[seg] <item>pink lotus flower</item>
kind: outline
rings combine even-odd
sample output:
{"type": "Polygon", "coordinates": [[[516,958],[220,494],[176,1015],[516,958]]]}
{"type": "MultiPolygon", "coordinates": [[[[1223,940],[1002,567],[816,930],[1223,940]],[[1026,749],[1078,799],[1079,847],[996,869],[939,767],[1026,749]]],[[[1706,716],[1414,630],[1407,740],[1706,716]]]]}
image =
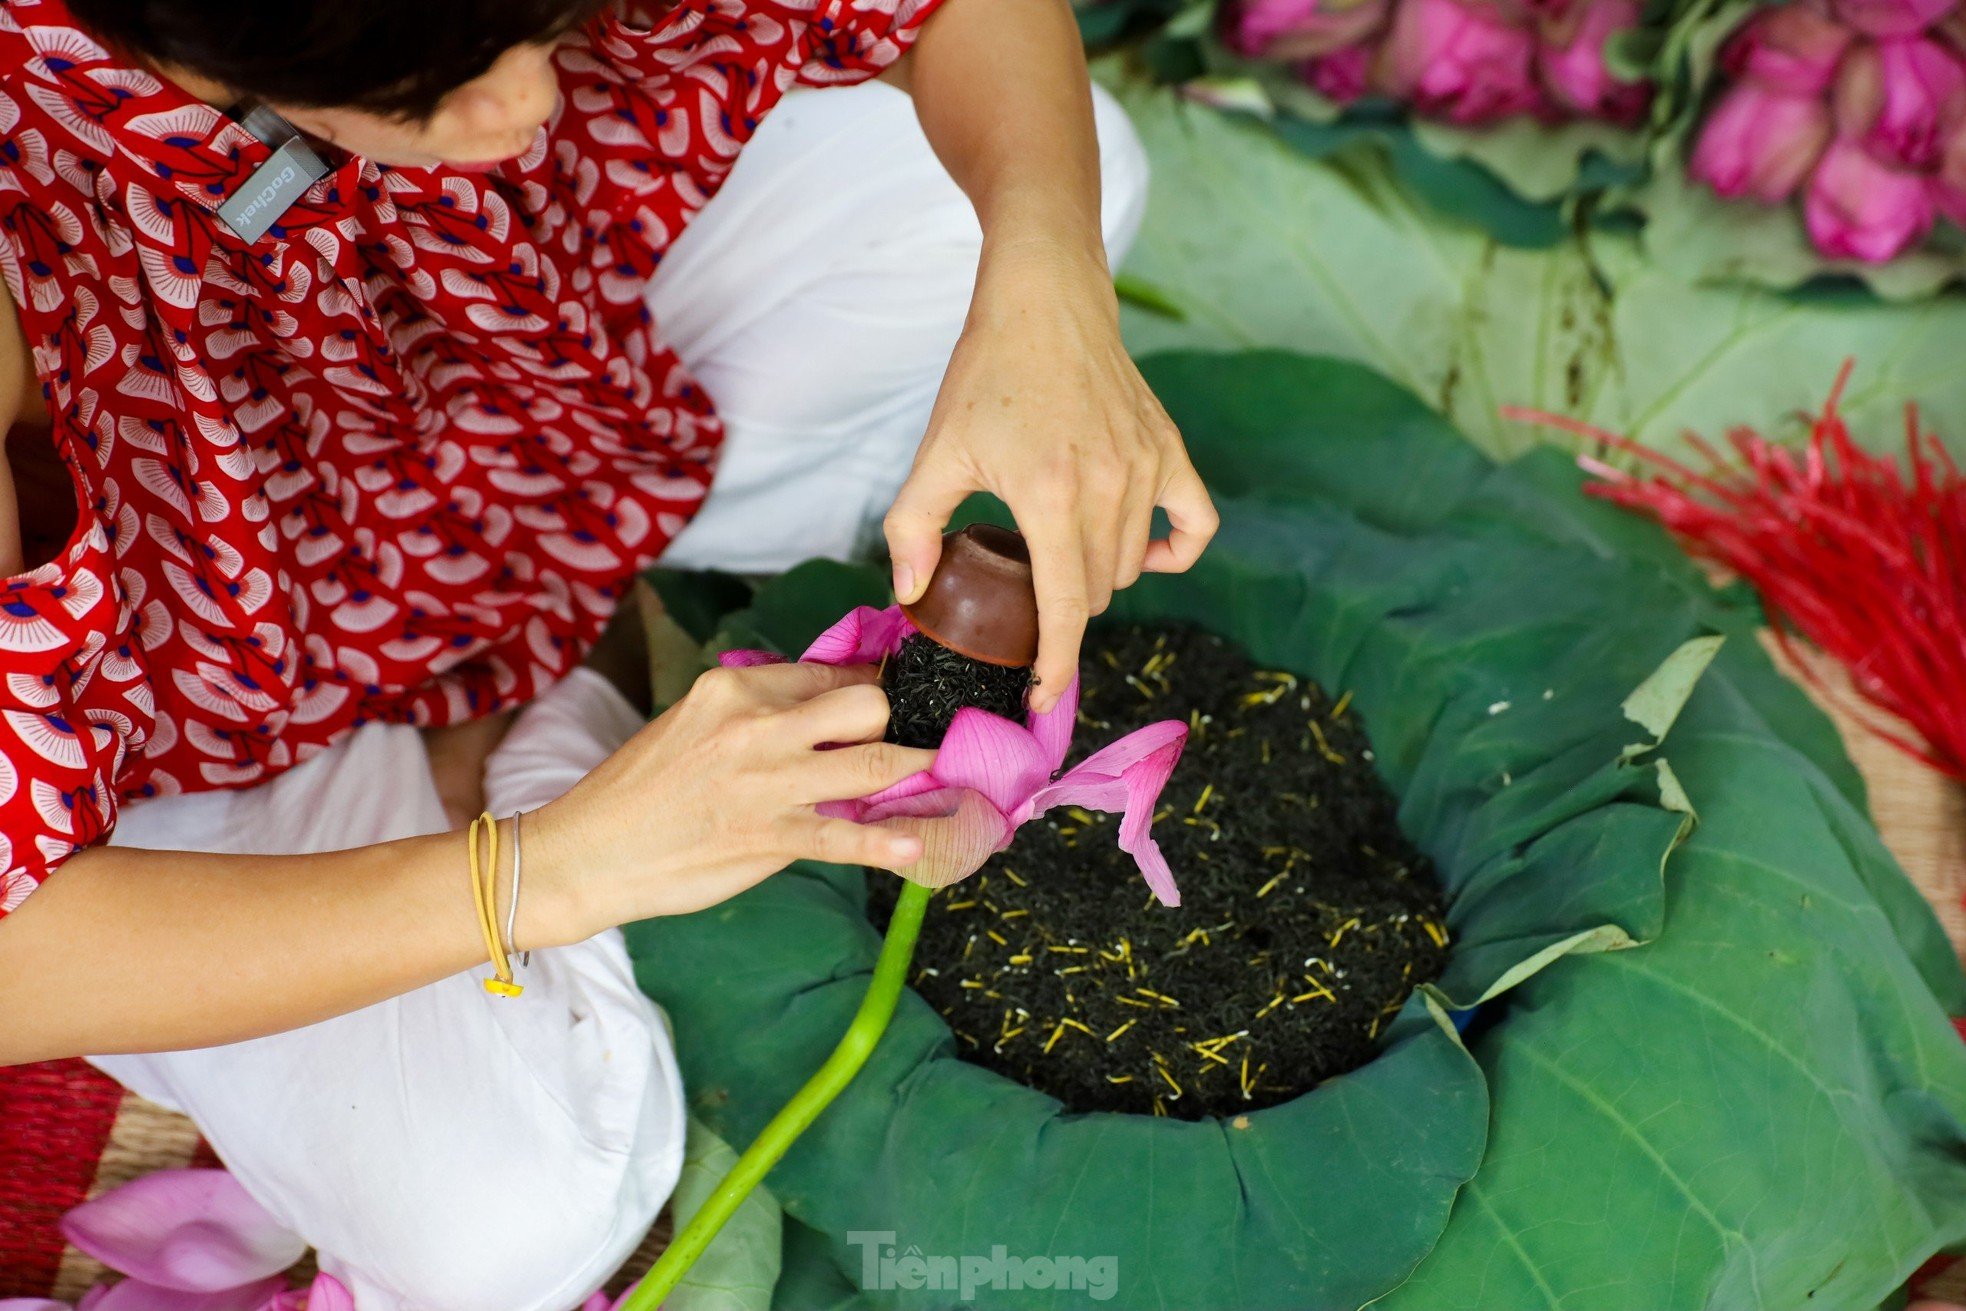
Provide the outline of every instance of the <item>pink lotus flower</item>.
{"type": "Polygon", "coordinates": [[[1688,169],[1693,177],[1709,184],[1722,198],[1749,197],[1771,205],[1795,193],[1813,168],[1832,134],[1829,108],[1816,97],[1779,93],[1747,81],[1728,89],[1702,126],[1688,169]]]}
{"type": "Polygon", "coordinates": [[[1936,165],[1946,135],[1966,114],[1966,68],[1948,48],[1925,38],[1904,38],[1859,45],[1845,59],[1835,85],[1834,106],[1838,134],[1858,140],[1878,158],[1921,170],[1936,165]]]}
{"type": "Polygon", "coordinates": [[[1925,178],[1876,159],[1855,142],[1840,138],[1829,146],[1812,177],[1804,201],[1804,219],[1813,243],[1826,255],[1872,263],[1885,263],[1924,237],[1936,219],[1934,203],[1925,178]]]}
{"type": "MultiPolygon", "coordinates": [[[[1058,806],[1073,806],[1121,815],[1119,846],[1133,856],[1154,895],[1166,906],[1179,905],[1178,891],[1167,863],[1150,831],[1155,805],[1184,747],[1189,726],[1179,720],[1152,724],[1114,742],[1062,774],[1077,716],[1078,680],[1048,712],[1030,714],[1022,725],[976,708],[958,711],[930,769],[869,797],[822,807],[825,812],[867,823],[897,819],[946,821],[921,826],[925,854],[905,875],[931,887],[947,886],[975,872],[995,853],[1007,847],[1018,828],[1058,806]]],[[[800,660],[835,665],[879,663],[917,631],[898,608],[858,607],[816,639],[800,660]]],[[[733,651],[720,658],[727,667],[773,663],[783,659],[769,652],[733,651]]]]}
{"type": "MultiPolygon", "coordinates": [[[[344,1286],[328,1275],[318,1275],[308,1290],[289,1290],[284,1273],[303,1256],[307,1244],[281,1226],[224,1170],[178,1169],[149,1174],[70,1210],[60,1223],[63,1234],[74,1247],[128,1277],[114,1284],[99,1285],[84,1295],[73,1311],[335,1311],[353,1311],[353,1300],[344,1286]]],[[[0,1311],[71,1311],[67,1304],[41,1299],[0,1299],[0,1311]]]]}
{"type": "Polygon", "coordinates": [[[1876,38],[1904,37],[1917,35],[1943,21],[1957,7],[1957,0],[1834,0],[1833,8],[1836,17],[1857,31],[1876,38]]]}
{"type": "Polygon", "coordinates": [[[1631,125],[1643,114],[1650,98],[1647,85],[1621,80],[1613,74],[1605,62],[1605,48],[1608,38],[1637,26],[1640,14],[1639,0],[1569,0],[1548,10],[1542,20],[1535,62],[1544,88],[1557,106],[1572,113],[1631,125]]]}
{"type": "Polygon", "coordinates": [[[1526,26],[1511,21],[1502,9],[1481,0],[1401,0],[1371,78],[1375,89],[1413,104],[1419,111],[1462,124],[1478,124],[1541,108],[1542,100],[1531,70],[1536,41],[1526,26]]]}
{"type": "Polygon", "coordinates": [[[1819,95],[1829,87],[1853,38],[1852,32],[1808,0],[1789,0],[1758,11],[1728,42],[1720,58],[1723,69],[1737,77],[1752,81],[1769,90],[1796,95],[1819,95]]]}
{"type": "Polygon", "coordinates": [[[1223,44],[1245,57],[1281,60],[1298,60],[1324,55],[1368,39],[1385,20],[1390,0],[1227,0],[1220,13],[1223,44]]]}

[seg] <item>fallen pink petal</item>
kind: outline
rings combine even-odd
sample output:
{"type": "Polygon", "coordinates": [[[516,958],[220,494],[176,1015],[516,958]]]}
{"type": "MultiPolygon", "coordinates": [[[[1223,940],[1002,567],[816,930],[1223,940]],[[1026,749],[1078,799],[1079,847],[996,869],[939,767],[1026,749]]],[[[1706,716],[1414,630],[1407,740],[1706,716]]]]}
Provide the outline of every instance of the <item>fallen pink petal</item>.
{"type": "Polygon", "coordinates": [[[275,1276],[229,1289],[206,1291],[190,1291],[158,1287],[137,1279],[127,1279],[108,1287],[97,1302],[89,1304],[87,1311],[271,1311],[273,1301],[287,1290],[285,1276],[275,1276]]]}
{"type": "MultiPolygon", "coordinates": [[[[220,1293],[264,1280],[291,1267],[306,1252],[305,1242],[278,1224],[229,1173],[221,1170],[183,1169],[154,1172],[72,1209],[63,1219],[62,1232],[76,1248],[134,1279],[157,1287],[189,1293],[220,1293]]],[[[101,1305],[112,1306],[115,1291],[101,1305]]]]}

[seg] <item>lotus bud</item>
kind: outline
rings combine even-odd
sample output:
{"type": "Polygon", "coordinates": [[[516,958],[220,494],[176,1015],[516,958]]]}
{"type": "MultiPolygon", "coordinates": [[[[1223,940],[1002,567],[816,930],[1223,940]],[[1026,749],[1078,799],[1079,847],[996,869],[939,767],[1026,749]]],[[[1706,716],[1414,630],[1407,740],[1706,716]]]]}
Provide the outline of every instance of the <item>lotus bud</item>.
{"type": "Polygon", "coordinates": [[[1724,94],[1703,125],[1689,165],[1689,173],[1726,198],[1748,197],[1766,204],[1779,203],[1794,193],[1808,176],[1831,136],[1831,113],[1817,98],[1773,92],[1749,81],[1735,85],[1724,94]]]}
{"type": "Polygon", "coordinates": [[[1833,12],[1839,20],[1861,33],[1876,38],[1889,38],[1915,36],[1942,22],[1957,8],[1958,0],[1834,0],[1833,12]]]}
{"type": "Polygon", "coordinates": [[[1475,0],[1401,0],[1372,72],[1373,88],[1414,105],[1419,111],[1464,124],[1482,123],[1540,108],[1543,100],[1531,74],[1535,43],[1529,28],[1512,21],[1501,8],[1475,0]]]}
{"type": "Polygon", "coordinates": [[[1632,124],[1642,115],[1650,98],[1647,85],[1619,80],[1607,67],[1604,55],[1607,39],[1638,24],[1640,12],[1639,0],[1572,0],[1567,4],[1548,12],[1540,25],[1537,67],[1544,89],[1557,106],[1572,113],[1632,124]]]}
{"type": "Polygon", "coordinates": [[[1769,89],[1793,94],[1816,95],[1828,89],[1853,38],[1851,31],[1808,0],[1790,0],[1758,11],[1727,43],[1720,58],[1723,69],[1738,78],[1754,81],[1769,89]]]}
{"type": "Polygon", "coordinates": [[[1924,238],[1935,220],[1935,208],[1928,179],[1873,157],[1858,143],[1841,137],[1829,145],[1812,176],[1804,200],[1804,219],[1812,241],[1824,255],[1876,264],[1885,263],[1924,238]]]}
{"type": "Polygon", "coordinates": [[[1225,44],[1244,57],[1296,61],[1325,55],[1368,39],[1384,24],[1391,0],[1228,0],[1221,12],[1221,36],[1225,44]]]}
{"type": "Polygon", "coordinates": [[[1838,135],[1858,140],[1868,137],[1881,116],[1885,95],[1883,66],[1876,44],[1864,42],[1856,45],[1846,54],[1831,90],[1834,124],[1838,135]]]}
{"type": "Polygon", "coordinates": [[[1838,132],[1861,137],[1865,148],[1882,159],[1921,170],[1936,165],[1948,131],[1966,115],[1966,69],[1952,51],[1932,40],[1916,37],[1881,41],[1869,50],[1860,49],[1851,55],[1853,80],[1859,83],[1846,97],[1853,103],[1844,106],[1843,77],[1838,78],[1838,132]]]}

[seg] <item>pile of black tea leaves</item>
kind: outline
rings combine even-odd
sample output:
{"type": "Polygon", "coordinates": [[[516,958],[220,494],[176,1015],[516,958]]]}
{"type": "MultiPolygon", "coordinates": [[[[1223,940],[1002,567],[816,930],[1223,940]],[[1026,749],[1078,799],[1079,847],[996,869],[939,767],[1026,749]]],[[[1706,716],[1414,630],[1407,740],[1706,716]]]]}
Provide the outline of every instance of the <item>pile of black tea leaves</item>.
{"type": "MultiPolygon", "coordinates": [[[[1441,893],[1429,864],[1397,828],[1394,799],[1374,772],[1369,739],[1345,695],[1336,698],[1294,674],[1261,668],[1223,639],[1197,629],[1095,626],[1085,647],[1075,759],[1147,723],[1178,717],[1191,725],[1187,747],[1161,799],[1154,830],[1181,890],[1180,908],[1161,907],[1117,844],[1118,817],[1064,808],[1030,824],[982,871],[931,900],[909,983],[950,1022],[963,1057],[1061,1100],[1068,1109],[1202,1118],[1234,1115],[1284,1102],[1373,1058],[1385,1029],[1415,987],[1439,976],[1449,947],[1441,893]]],[[[869,872],[869,915],[883,927],[901,884],[892,874],[869,872]]]]}
{"type": "Polygon", "coordinates": [[[909,635],[882,668],[882,683],[889,697],[890,717],[885,740],[906,747],[932,749],[940,744],[959,709],[974,707],[1023,723],[1026,698],[1032,679],[1030,668],[1000,666],[966,657],[918,633],[909,635]]]}

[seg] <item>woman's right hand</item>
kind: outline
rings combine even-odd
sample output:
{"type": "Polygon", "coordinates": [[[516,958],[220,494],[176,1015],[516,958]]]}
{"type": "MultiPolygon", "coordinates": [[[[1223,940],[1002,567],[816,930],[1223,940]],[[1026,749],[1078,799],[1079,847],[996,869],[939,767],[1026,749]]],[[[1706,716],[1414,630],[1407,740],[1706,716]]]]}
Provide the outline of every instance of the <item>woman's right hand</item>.
{"type": "Polygon", "coordinates": [[[528,947],[568,944],[629,920],[695,911],[728,899],[799,859],[897,869],[919,858],[923,841],[899,828],[820,817],[815,805],[869,795],[930,766],[935,753],[882,743],[889,707],[873,666],[782,665],[708,671],[682,700],[658,717],[562,797],[525,819],[526,880],[518,936],[528,947]]]}

